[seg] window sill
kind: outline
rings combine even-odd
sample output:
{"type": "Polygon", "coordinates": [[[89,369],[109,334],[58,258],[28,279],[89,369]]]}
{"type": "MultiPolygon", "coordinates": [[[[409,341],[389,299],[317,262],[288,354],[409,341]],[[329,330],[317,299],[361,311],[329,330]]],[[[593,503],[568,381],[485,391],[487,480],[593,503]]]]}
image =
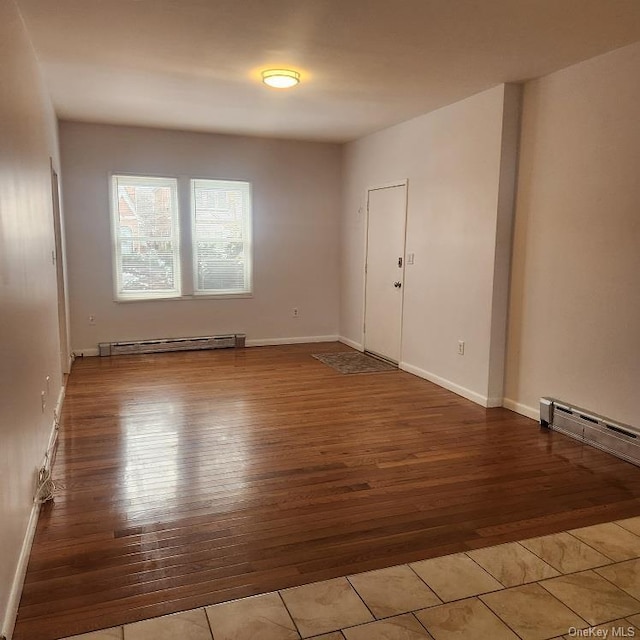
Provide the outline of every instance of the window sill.
{"type": "Polygon", "coordinates": [[[238,293],[236,294],[199,294],[176,296],[145,298],[115,298],[114,302],[118,304],[126,304],[144,302],[142,303],[153,302],[161,302],[174,301],[179,302],[183,301],[204,300],[246,299],[254,298],[252,293],[238,293]]]}

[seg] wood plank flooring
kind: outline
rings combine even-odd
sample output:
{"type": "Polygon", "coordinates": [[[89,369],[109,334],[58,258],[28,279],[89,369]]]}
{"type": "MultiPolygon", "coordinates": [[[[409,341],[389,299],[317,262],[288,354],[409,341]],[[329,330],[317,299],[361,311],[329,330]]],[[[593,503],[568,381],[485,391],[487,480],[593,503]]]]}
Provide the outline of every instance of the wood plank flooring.
{"type": "Polygon", "coordinates": [[[309,354],[349,349],[339,343],[231,350],[83,359],[76,362],[69,380],[54,476],[59,488],[54,502],[42,508],[18,616],[15,640],[47,640],[314,581],[640,514],[640,468],[541,428],[535,422],[504,409],[486,409],[405,372],[341,375],[309,354]]]}

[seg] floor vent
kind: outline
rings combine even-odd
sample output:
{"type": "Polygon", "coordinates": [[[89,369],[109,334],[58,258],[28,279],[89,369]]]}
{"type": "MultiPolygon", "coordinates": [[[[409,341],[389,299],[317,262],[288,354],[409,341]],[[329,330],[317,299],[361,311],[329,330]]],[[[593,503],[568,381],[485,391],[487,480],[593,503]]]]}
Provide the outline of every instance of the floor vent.
{"type": "Polygon", "coordinates": [[[98,345],[100,356],[155,353],[178,351],[200,350],[226,348],[243,348],[245,344],[246,334],[227,334],[229,335],[161,339],[137,341],[102,343],[98,345]]]}
{"type": "Polygon", "coordinates": [[[552,398],[541,398],[540,403],[540,421],[542,425],[557,431],[617,456],[634,464],[640,466],[640,429],[621,423],[616,422],[587,410],[552,398]]]}

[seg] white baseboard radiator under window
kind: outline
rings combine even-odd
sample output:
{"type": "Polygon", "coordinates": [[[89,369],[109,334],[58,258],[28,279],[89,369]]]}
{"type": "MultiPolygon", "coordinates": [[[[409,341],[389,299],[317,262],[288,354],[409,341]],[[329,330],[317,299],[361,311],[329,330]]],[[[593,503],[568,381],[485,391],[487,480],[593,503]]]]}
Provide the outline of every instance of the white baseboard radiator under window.
{"type": "Polygon", "coordinates": [[[245,348],[246,334],[227,334],[229,335],[194,337],[159,339],[123,342],[99,343],[99,356],[105,356],[156,353],[176,351],[200,350],[226,348],[245,348]]]}
{"type": "Polygon", "coordinates": [[[592,446],[596,447],[634,464],[640,466],[640,429],[629,425],[613,421],[605,417],[556,399],[550,398],[540,398],[540,421],[543,426],[555,430],[592,446]]]}

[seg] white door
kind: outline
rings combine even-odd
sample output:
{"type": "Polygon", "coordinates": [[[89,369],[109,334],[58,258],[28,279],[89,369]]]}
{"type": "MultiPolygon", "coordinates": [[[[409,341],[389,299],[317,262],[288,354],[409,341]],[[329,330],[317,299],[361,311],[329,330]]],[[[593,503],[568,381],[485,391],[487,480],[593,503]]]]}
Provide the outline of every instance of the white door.
{"type": "Polygon", "coordinates": [[[364,344],[365,350],[397,363],[400,359],[404,271],[406,208],[406,184],[368,190],[368,212],[365,303],[364,344]]]}

